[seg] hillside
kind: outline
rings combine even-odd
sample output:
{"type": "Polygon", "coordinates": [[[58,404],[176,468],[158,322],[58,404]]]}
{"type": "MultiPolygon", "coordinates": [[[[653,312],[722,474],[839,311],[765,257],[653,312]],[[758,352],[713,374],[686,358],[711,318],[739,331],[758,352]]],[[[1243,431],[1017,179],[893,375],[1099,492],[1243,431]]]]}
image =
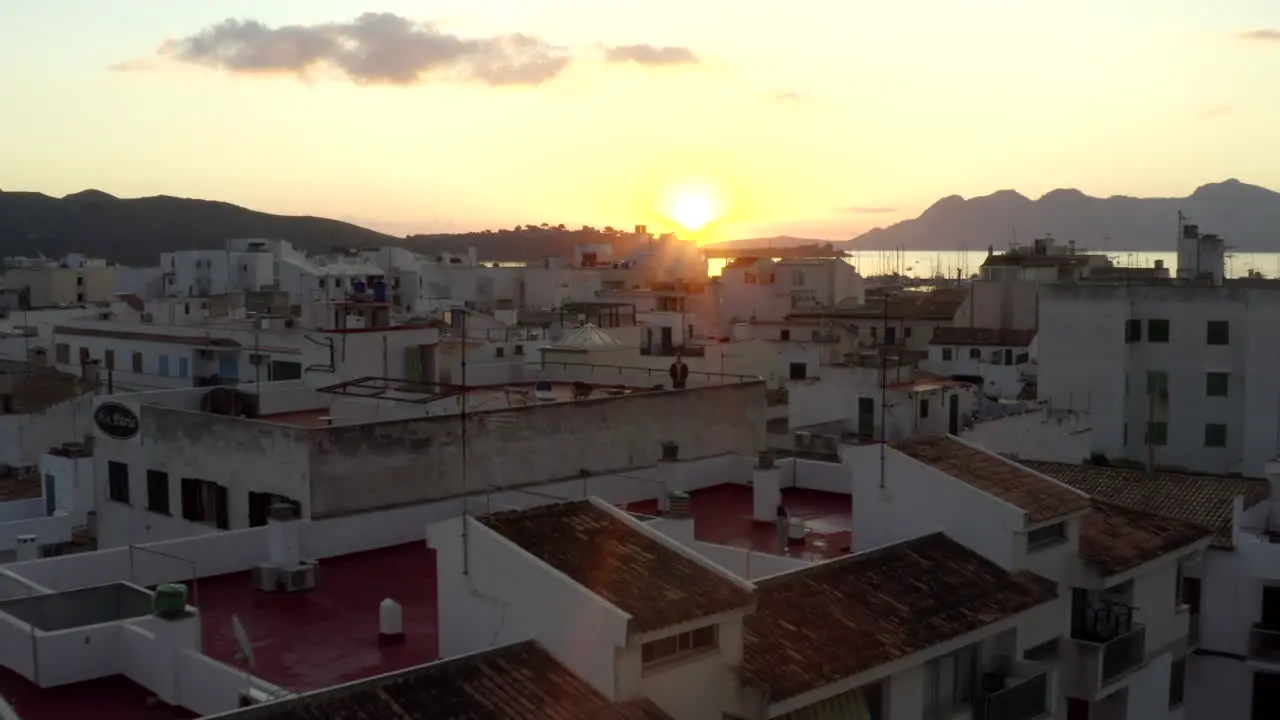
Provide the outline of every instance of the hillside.
{"type": "Polygon", "coordinates": [[[1034,201],[1010,189],[971,199],[953,196],[941,199],[916,218],[867,232],[844,244],[846,249],[977,250],[989,247],[1004,248],[1015,237],[1020,244],[1049,233],[1060,241],[1076,240],[1081,248],[1099,251],[1174,251],[1177,235],[1177,212],[1184,212],[1205,231],[1221,235],[1234,250],[1261,252],[1280,251],[1280,193],[1233,179],[1202,186],[1186,198],[1092,197],[1073,189],[1055,190],[1034,201]]]}

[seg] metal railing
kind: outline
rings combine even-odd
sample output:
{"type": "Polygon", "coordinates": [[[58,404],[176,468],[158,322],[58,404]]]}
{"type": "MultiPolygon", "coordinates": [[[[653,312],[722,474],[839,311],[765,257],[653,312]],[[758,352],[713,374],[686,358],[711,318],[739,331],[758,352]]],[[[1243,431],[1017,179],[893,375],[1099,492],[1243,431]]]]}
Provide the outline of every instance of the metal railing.
{"type": "MultiPolygon", "coordinates": [[[[613,377],[633,381],[636,376],[644,378],[653,378],[655,384],[659,383],[670,384],[669,367],[655,368],[552,361],[542,360],[538,364],[539,370],[559,369],[573,372],[576,378],[580,373],[584,382],[589,375],[592,382],[606,383],[613,377]]],[[[692,385],[695,380],[704,385],[764,382],[759,376],[701,371],[689,369],[688,379],[692,385]]]]}
{"type": "Polygon", "coordinates": [[[1280,663],[1280,628],[1267,626],[1260,623],[1254,625],[1250,632],[1249,653],[1250,658],[1271,662],[1280,663]]]}
{"type": "Polygon", "coordinates": [[[1048,713],[1048,673],[1043,670],[1026,677],[1012,678],[1013,684],[994,692],[980,696],[975,704],[974,720],[1033,720],[1048,713]]]}
{"type": "Polygon", "coordinates": [[[1145,627],[1137,624],[1131,631],[1101,644],[1101,681],[1104,686],[1140,664],[1145,660],[1145,627]]]}

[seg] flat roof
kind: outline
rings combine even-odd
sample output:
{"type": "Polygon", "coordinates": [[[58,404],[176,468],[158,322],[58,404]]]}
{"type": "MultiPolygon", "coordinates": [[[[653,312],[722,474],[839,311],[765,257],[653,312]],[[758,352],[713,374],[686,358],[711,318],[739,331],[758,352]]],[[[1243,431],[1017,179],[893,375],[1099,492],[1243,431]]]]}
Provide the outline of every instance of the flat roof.
{"type": "Polygon", "coordinates": [[[1214,531],[1213,547],[1233,548],[1232,529],[1233,504],[1236,497],[1243,497],[1246,509],[1270,498],[1270,486],[1266,481],[1123,468],[1033,461],[1023,461],[1023,465],[1069,485],[1097,499],[1132,509],[1186,521],[1214,531]]]}
{"type": "Polygon", "coordinates": [[[968,444],[948,435],[919,438],[892,444],[895,450],[1022,510],[1030,523],[1038,523],[1088,509],[1091,502],[1086,494],[1041,475],[1025,466],[968,444]]]}
{"type": "Polygon", "coordinates": [[[1033,329],[990,328],[972,327],[939,326],[934,329],[930,342],[933,345],[968,346],[992,346],[1025,347],[1029,346],[1038,332],[1033,329]]]}
{"type": "Polygon", "coordinates": [[[633,519],[625,519],[589,500],[585,500],[489,514],[478,521],[632,617],[632,632],[648,632],[747,607],[753,602],[751,592],[729,578],[696,561],[641,531],[633,519]]]}
{"type": "MultiPolygon", "coordinates": [[[[753,516],[753,492],[751,487],[740,484],[726,483],[696,490],[690,493],[690,513],[694,521],[695,538],[700,541],[769,554],[778,554],[776,529],[772,523],[757,523],[753,516]]],[[[807,530],[805,543],[788,543],[782,555],[807,560],[823,560],[847,555],[851,544],[852,505],[850,495],[793,487],[781,488],[781,501],[791,518],[803,520],[807,530]]],[[[655,516],[660,513],[656,499],[623,504],[622,509],[635,514],[655,516]]]]}
{"type": "Polygon", "coordinates": [[[669,716],[648,699],[615,704],[570,671],[533,640],[529,640],[419,667],[344,687],[248,708],[224,716],[241,720],[314,720],[318,718],[351,718],[415,720],[441,720],[445,718],[535,718],[543,720],[670,720],[669,716]]]}
{"type": "Polygon", "coordinates": [[[774,703],[850,678],[880,665],[914,654],[1055,599],[1057,594],[1055,582],[1025,571],[1010,573],[942,534],[937,533],[758,580],[757,610],[745,618],[743,671],[748,678],[766,689],[774,703]]]}
{"type": "Polygon", "coordinates": [[[1105,577],[1121,573],[1211,537],[1214,531],[1195,524],[1095,500],[1092,511],[1081,518],[1079,552],[1082,561],[1105,577]]]}
{"type": "Polygon", "coordinates": [[[0,478],[0,502],[6,502],[39,498],[43,496],[42,481],[39,471],[18,474],[14,476],[0,478]]]}
{"type": "MultiPolygon", "coordinates": [[[[147,332],[118,329],[110,329],[60,325],[53,328],[54,336],[62,335],[124,339],[146,342],[180,344],[219,350],[241,349],[241,343],[227,338],[197,335],[171,334],[156,332],[147,332]]],[[[200,328],[199,324],[189,327],[200,328]]]]}
{"type": "Polygon", "coordinates": [[[183,720],[200,717],[195,712],[152,701],[154,693],[122,675],[118,675],[44,689],[7,668],[0,666],[0,694],[22,720],[68,720],[74,718],[92,718],[96,720],[183,720]]]}
{"type": "Polygon", "coordinates": [[[188,603],[199,607],[202,619],[204,654],[234,667],[241,667],[231,617],[238,616],[249,638],[255,655],[255,675],[292,692],[313,690],[427,663],[438,658],[435,553],[417,542],[321,560],[316,588],[298,593],[268,593],[252,588],[249,571],[199,579],[188,603]],[[388,597],[402,605],[405,642],[379,645],[379,604],[388,597]]]}

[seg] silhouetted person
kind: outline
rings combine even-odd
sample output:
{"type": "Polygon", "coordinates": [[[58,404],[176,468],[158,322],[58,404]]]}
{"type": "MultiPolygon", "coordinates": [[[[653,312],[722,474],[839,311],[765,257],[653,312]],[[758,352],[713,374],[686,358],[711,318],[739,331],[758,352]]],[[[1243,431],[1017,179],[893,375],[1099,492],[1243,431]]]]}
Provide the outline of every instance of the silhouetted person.
{"type": "Polygon", "coordinates": [[[670,367],[670,375],[674,389],[682,389],[686,387],[689,370],[687,366],[683,361],[680,355],[677,355],[675,360],[670,367]]]}

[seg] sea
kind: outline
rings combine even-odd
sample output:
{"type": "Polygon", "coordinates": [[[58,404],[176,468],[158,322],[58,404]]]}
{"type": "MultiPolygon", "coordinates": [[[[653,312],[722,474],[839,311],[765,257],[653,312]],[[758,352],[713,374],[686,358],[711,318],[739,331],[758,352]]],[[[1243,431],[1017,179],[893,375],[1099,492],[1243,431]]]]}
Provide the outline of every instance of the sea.
{"type": "MultiPolygon", "coordinates": [[[[955,278],[967,278],[977,274],[988,253],[986,249],[965,251],[853,251],[847,259],[863,277],[894,274],[923,279],[940,277],[955,278]]],[[[1246,277],[1256,273],[1268,278],[1280,278],[1280,253],[1229,252],[1225,260],[1227,277],[1246,277]]],[[[1161,260],[1172,276],[1176,274],[1177,252],[1137,252],[1113,251],[1104,253],[1118,267],[1150,267],[1161,260]]],[[[722,259],[710,259],[709,274],[713,276],[719,275],[727,261],[722,259]]]]}

